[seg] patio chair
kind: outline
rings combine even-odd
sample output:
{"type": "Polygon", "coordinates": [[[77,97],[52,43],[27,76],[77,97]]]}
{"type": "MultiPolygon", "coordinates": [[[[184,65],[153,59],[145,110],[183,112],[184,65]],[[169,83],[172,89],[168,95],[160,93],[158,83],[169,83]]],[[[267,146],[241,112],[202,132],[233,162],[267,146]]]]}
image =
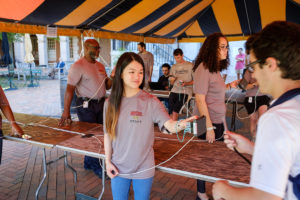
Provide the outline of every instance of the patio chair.
{"type": "Polygon", "coordinates": [[[26,72],[23,65],[25,63],[17,62],[16,63],[16,68],[15,73],[17,74],[18,78],[19,81],[21,78],[21,76],[23,76],[23,80],[26,81],[26,72]]]}

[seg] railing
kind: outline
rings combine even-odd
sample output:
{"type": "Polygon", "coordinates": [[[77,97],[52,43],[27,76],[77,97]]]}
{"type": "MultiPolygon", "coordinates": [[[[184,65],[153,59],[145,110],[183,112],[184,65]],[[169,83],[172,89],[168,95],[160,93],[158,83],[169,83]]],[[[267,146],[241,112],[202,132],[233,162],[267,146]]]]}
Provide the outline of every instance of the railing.
{"type": "MultiPolygon", "coordinates": [[[[173,55],[173,52],[175,48],[171,45],[167,44],[165,44],[147,43],[146,46],[147,51],[151,52],[154,56],[154,65],[159,66],[160,66],[164,63],[168,63],[171,65],[175,63],[173,55]]],[[[138,42],[127,42],[119,41],[123,43],[119,43],[112,48],[118,49],[129,51],[138,52],[137,46],[138,44],[138,42]]],[[[184,55],[184,59],[190,62],[194,61],[193,60],[185,56],[184,55]]]]}
{"type": "MultiPolygon", "coordinates": [[[[171,65],[171,66],[175,63],[173,53],[174,49],[175,49],[173,45],[167,44],[165,44],[147,43],[146,46],[146,50],[152,53],[154,57],[154,66],[152,79],[154,76],[154,80],[160,76],[162,74],[161,69],[162,64],[167,63],[171,65]]],[[[112,44],[112,49],[115,50],[138,52],[137,46],[139,42],[128,42],[115,40],[112,44]]],[[[184,55],[184,59],[187,61],[192,62],[193,60],[185,56],[184,55]]]]}

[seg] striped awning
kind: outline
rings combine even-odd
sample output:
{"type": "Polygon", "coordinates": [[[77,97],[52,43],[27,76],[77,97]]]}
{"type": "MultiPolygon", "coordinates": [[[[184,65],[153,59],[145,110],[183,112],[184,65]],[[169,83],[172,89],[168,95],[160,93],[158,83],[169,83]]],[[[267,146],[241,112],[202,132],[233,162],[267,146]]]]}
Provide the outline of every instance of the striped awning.
{"type": "Polygon", "coordinates": [[[294,22],[300,24],[300,0],[8,0],[0,0],[0,31],[4,32],[38,33],[45,34],[48,27],[57,27],[57,31],[58,35],[87,35],[92,34],[96,37],[110,38],[133,41],[139,41],[168,43],[172,42],[176,39],[181,42],[202,42],[206,36],[214,32],[221,32],[231,40],[239,40],[244,39],[248,36],[259,31],[267,24],[276,20],[284,20],[294,22]]]}

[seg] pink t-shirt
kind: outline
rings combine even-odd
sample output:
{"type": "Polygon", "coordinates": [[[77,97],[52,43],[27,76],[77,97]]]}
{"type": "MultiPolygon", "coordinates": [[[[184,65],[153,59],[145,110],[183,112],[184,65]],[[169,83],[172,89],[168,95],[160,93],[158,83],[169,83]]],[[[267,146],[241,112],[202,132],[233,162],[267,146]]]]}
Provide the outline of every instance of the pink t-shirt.
{"type": "Polygon", "coordinates": [[[238,69],[243,69],[245,64],[245,54],[238,54],[236,57],[236,59],[243,59],[241,60],[243,61],[239,61],[237,60],[236,63],[235,69],[240,70],[238,69]]]}
{"type": "MultiPolygon", "coordinates": [[[[225,90],[226,90],[224,81],[220,73],[221,72],[214,73],[210,73],[208,69],[205,69],[203,64],[201,62],[194,74],[194,79],[193,92],[196,94],[202,94],[206,96],[205,100],[206,102],[210,118],[212,122],[218,124],[222,123],[226,113],[225,98],[225,90]]],[[[194,114],[199,116],[199,112],[197,106],[195,106],[194,113],[194,114]]]]}
{"type": "MultiPolygon", "coordinates": [[[[134,97],[123,97],[121,102],[120,113],[116,129],[116,139],[112,141],[112,162],[118,169],[120,174],[130,174],[130,175],[119,175],[122,177],[132,179],[146,179],[154,176],[155,170],[154,168],[141,173],[133,174],[132,173],[138,172],[152,167],[155,165],[154,158],[154,152],[153,148],[154,140],[154,123],[158,123],[160,129],[170,118],[163,105],[156,97],[142,90],[140,90],[134,97]]],[[[108,100],[105,101],[103,117],[104,121],[104,133],[107,133],[105,125],[105,116],[108,106],[108,100]]]]}
{"type": "Polygon", "coordinates": [[[67,84],[69,84],[76,87],[75,92],[76,90],[76,95],[79,97],[86,97],[96,99],[100,99],[105,96],[106,92],[105,79],[107,77],[106,73],[105,68],[100,62],[92,63],[88,62],[84,57],[74,63],[71,67],[69,71],[67,84]]]}
{"type": "Polygon", "coordinates": [[[144,63],[145,69],[145,80],[149,80],[148,79],[150,75],[150,71],[151,65],[153,68],[154,63],[154,59],[153,54],[147,51],[143,53],[138,53],[138,54],[142,59],[144,63]]]}

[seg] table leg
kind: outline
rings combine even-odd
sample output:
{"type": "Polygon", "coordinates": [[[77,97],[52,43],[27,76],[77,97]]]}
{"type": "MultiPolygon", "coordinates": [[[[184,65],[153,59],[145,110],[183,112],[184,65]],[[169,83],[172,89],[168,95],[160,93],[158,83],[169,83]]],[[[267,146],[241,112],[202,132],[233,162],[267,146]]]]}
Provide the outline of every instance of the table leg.
{"type": "Polygon", "coordinates": [[[105,159],[101,159],[102,165],[102,191],[98,199],[98,200],[102,200],[101,199],[104,193],[105,187],[105,159]]]}
{"type": "Polygon", "coordinates": [[[43,148],[43,164],[44,174],[42,180],[41,180],[39,185],[35,193],[35,199],[38,200],[38,194],[43,183],[46,178],[47,174],[47,168],[46,159],[46,155],[45,148],[43,148]]]}
{"type": "Polygon", "coordinates": [[[74,179],[75,187],[76,189],[77,181],[77,172],[73,167],[69,165],[67,158],[67,153],[68,152],[64,151],[64,157],[65,155],[64,160],[65,166],[70,169],[71,169],[72,172],[73,170],[74,179]]]}
{"type": "MultiPolygon", "coordinates": [[[[102,190],[98,198],[98,199],[99,200],[101,200],[105,190],[105,159],[101,159],[102,165],[102,190]]],[[[80,199],[80,200],[82,199],[97,200],[96,198],[91,197],[80,193],[76,193],[76,199],[80,199]]]]}

